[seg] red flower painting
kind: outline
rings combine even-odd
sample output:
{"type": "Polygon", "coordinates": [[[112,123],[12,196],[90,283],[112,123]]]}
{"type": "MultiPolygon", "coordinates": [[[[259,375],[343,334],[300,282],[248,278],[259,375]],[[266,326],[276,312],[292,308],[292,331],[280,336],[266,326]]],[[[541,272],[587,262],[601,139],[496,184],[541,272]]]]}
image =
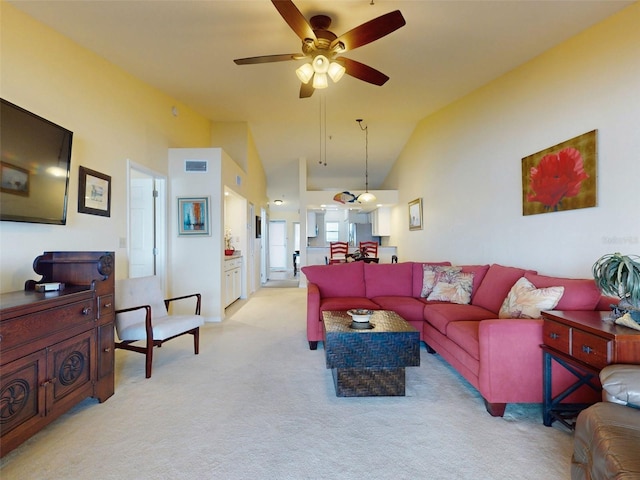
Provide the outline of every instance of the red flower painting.
{"type": "Polygon", "coordinates": [[[531,167],[529,177],[529,188],[531,192],[527,196],[527,200],[531,202],[540,202],[549,210],[557,210],[563,198],[577,196],[580,192],[582,184],[589,176],[585,171],[582,156],[576,148],[565,148],[558,152],[544,155],[536,167],[531,167]]]}

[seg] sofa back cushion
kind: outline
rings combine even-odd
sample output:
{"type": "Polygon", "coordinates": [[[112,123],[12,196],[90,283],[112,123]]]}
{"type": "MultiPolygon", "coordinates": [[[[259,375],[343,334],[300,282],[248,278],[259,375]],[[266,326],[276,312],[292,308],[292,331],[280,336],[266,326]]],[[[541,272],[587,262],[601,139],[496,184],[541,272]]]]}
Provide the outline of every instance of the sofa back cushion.
{"type": "Polygon", "coordinates": [[[471,295],[472,300],[486,274],[489,269],[490,265],[486,264],[487,265],[461,265],[462,273],[473,273],[473,285],[471,295]]]}
{"type": "Polygon", "coordinates": [[[411,297],[420,298],[422,293],[423,285],[423,281],[424,265],[443,266],[451,266],[451,262],[413,262],[413,268],[412,279],[413,285],[411,297]]]}
{"type": "Polygon", "coordinates": [[[382,296],[412,296],[412,285],[413,265],[412,261],[394,264],[387,264],[365,263],[364,268],[364,276],[366,288],[366,297],[371,298],[382,296]]]}
{"type": "Polygon", "coordinates": [[[301,269],[306,276],[309,282],[316,284],[318,287],[322,298],[331,297],[365,297],[366,293],[364,279],[364,262],[351,262],[338,264],[305,266],[301,269]]]}
{"type": "MultiPolygon", "coordinates": [[[[498,313],[502,304],[512,287],[518,279],[525,275],[527,270],[521,268],[498,265],[492,263],[472,299],[472,304],[482,307],[493,312],[498,313]]],[[[532,271],[530,273],[537,273],[532,271]]]]}
{"type": "Polygon", "coordinates": [[[549,276],[539,275],[532,272],[527,272],[524,277],[531,282],[537,288],[545,288],[559,286],[564,286],[564,293],[555,308],[558,310],[594,310],[599,303],[601,294],[593,279],[579,279],[561,278],[549,276]]]}

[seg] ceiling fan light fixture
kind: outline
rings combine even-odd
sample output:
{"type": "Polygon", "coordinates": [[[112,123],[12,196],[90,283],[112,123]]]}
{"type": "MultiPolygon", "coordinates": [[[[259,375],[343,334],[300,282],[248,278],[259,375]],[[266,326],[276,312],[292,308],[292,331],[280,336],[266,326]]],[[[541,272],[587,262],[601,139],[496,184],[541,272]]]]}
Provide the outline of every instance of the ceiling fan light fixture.
{"type": "Polygon", "coordinates": [[[313,60],[313,68],[316,74],[326,74],[329,69],[330,63],[327,57],[321,54],[315,56],[313,60]]]}
{"type": "Polygon", "coordinates": [[[310,63],[306,63],[300,67],[296,70],[296,74],[300,81],[306,84],[313,78],[314,73],[314,69],[310,63]]]}
{"type": "Polygon", "coordinates": [[[313,79],[313,88],[316,89],[323,89],[328,87],[328,79],[326,73],[315,73],[313,79]]]}
{"type": "Polygon", "coordinates": [[[336,83],[342,78],[346,71],[345,67],[340,64],[336,62],[331,62],[328,71],[328,75],[330,76],[334,83],[336,83]]]}

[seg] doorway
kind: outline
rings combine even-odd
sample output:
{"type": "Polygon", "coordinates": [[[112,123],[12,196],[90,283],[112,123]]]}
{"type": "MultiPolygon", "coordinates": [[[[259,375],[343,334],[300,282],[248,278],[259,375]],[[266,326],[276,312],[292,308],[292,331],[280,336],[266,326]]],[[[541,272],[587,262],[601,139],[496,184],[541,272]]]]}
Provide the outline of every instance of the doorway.
{"type": "Polygon", "coordinates": [[[278,271],[286,271],[287,262],[286,261],[286,222],[283,220],[271,220],[269,223],[269,264],[271,272],[278,271]]]}
{"type": "Polygon", "coordinates": [[[129,278],[156,275],[161,278],[163,287],[166,268],[166,177],[129,161],[128,168],[128,238],[129,278]]]}

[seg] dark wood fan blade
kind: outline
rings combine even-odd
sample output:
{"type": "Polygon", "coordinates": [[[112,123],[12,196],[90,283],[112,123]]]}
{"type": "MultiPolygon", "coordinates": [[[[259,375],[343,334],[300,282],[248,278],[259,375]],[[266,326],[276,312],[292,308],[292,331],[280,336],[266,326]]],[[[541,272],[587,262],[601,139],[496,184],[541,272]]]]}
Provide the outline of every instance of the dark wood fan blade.
{"type": "Polygon", "coordinates": [[[234,62],[238,65],[255,64],[275,62],[284,61],[294,60],[298,60],[304,58],[304,55],[297,53],[293,54],[285,54],[251,57],[239,59],[235,59],[234,62]]]}
{"type": "Polygon", "coordinates": [[[316,40],[316,36],[313,31],[310,25],[302,14],[291,0],[271,0],[275,7],[286,22],[290,27],[298,36],[302,40],[309,39],[316,40]]]}
{"type": "Polygon", "coordinates": [[[381,72],[373,68],[354,60],[343,57],[337,57],[335,60],[344,66],[347,74],[364,81],[376,85],[381,86],[389,80],[389,77],[381,72]]]}
{"type": "Polygon", "coordinates": [[[340,43],[344,44],[344,51],[352,50],[372,42],[389,34],[405,25],[406,21],[399,10],[383,15],[365,23],[349,31],[332,41],[330,49],[340,43]]]}
{"type": "Polygon", "coordinates": [[[300,98],[307,98],[312,96],[315,90],[313,86],[311,81],[306,84],[305,83],[301,83],[300,94],[300,98]]]}

